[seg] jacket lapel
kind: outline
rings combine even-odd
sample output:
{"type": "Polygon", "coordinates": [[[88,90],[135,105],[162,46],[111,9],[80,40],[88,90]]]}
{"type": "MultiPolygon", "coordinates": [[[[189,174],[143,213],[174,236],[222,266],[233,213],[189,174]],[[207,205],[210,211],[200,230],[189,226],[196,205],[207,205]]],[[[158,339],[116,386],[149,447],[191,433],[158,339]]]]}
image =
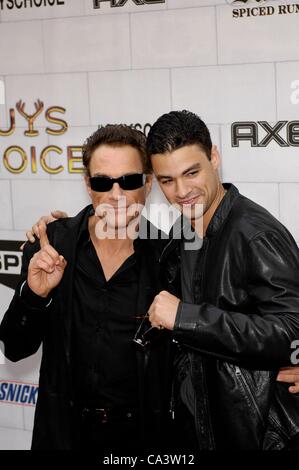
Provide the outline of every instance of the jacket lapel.
{"type": "Polygon", "coordinates": [[[74,273],[76,262],[77,245],[78,243],[79,233],[83,220],[86,216],[87,211],[90,211],[91,206],[88,206],[75,217],[67,222],[67,226],[61,227],[61,230],[55,234],[54,245],[59,254],[63,254],[67,262],[67,266],[65,270],[64,275],[58,289],[59,303],[61,306],[61,311],[60,311],[62,318],[64,344],[67,362],[70,366],[71,335],[72,323],[72,309],[74,277],[74,273]]]}

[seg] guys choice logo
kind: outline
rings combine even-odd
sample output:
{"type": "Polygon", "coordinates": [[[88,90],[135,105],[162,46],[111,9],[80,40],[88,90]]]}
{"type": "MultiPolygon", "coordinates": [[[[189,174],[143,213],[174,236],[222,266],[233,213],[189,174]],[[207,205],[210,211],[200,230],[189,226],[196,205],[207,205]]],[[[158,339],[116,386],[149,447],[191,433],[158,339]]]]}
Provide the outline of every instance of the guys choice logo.
{"type": "MultiPolygon", "coordinates": [[[[9,172],[15,174],[23,173],[30,164],[33,175],[40,168],[49,174],[57,174],[63,172],[66,168],[62,165],[53,165],[54,154],[57,158],[66,153],[67,163],[67,168],[69,173],[82,173],[82,146],[74,145],[67,146],[65,150],[56,145],[49,145],[39,151],[36,145],[30,145],[30,148],[24,148],[18,145],[11,144],[3,150],[1,149],[4,168],[9,172]]],[[[65,114],[66,109],[60,106],[53,106],[46,108],[43,102],[38,98],[34,104],[34,113],[31,105],[20,100],[16,103],[15,107],[9,109],[9,123],[7,128],[0,127],[0,138],[8,138],[10,142],[16,131],[16,114],[18,113],[22,118],[27,127],[23,133],[26,138],[33,139],[37,138],[42,131],[37,128],[38,119],[42,114],[48,124],[43,132],[52,136],[60,136],[66,133],[68,129],[68,123],[60,116],[65,114]],[[31,108],[30,112],[28,108],[31,108]]]]}
{"type": "MultiPolygon", "coordinates": [[[[7,126],[0,125],[0,138],[2,142],[0,153],[1,159],[5,170],[13,174],[21,174],[29,167],[32,174],[36,174],[39,169],[51,175],[55,175],[63,172],[67,170],[69,174],[82,174],[84,171],[82,160],[82,145],[67,145],[64,149],[57,145],[49,145],[40,149],[36,141],[43,132],[51,136],[60,136],[66,133],[69,128],[68,123],[62,117],[66,112],[66,108],[59,106],[51,106],[46,108],[44,102],[37,98],[33,107],[31,103],[27,103],[20,100],[16,103],[15,107],[11,107],[8,111],[8,117],[9,121],[7,126]],[[22,126],[17,126],[24,128],[23,134],[26,138],[22,146],[15,144],[13,141],[15,134],[18,130],[16,123],[17,114],[23,118],[22,126]],[[39,120],[42,115],[47,123],[46,128],[42,128],[39,124],[39,120]],[[61,157],[65,160],[64,165],[61,164],[61,157]],[[4,145],[7,138],[8,146],[4,145]]],[[[128,125],[139,130],[147,135],[151,125],[150,123],[142,124],[137,123],[128,125]]],[[[5,104],[5,89],[4,84],[0,79],[0,105],[5,104]]]]}

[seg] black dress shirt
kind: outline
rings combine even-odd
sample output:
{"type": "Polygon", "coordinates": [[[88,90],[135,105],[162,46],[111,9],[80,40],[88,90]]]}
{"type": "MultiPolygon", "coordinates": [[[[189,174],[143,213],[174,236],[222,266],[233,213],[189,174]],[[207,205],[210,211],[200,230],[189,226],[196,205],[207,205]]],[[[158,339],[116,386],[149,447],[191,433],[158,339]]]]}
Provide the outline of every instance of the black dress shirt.
{"type": "Polygon", "coordinates": [[[137,323],[136,316],[136,307],[138,291],[139,268],[137,244],[139,239],[134,241],[135,253],[128,257],[110,279],[106,281],[101,264],[89,235],[88,226],[88,216],[80,231],[74,277],[73,321],[72,326],[72,347],[73,381],[76,402],[83,404],[104,408],[121,406],[137,408],[138,387],[136,353],[133,341],[137,323]]]}

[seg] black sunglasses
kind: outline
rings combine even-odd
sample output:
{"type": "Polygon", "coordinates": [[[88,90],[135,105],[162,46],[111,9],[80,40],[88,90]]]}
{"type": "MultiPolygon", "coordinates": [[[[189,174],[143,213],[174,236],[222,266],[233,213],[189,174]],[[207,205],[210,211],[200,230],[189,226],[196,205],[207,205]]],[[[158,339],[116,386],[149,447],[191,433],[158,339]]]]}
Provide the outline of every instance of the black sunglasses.
{"type": "Polygon", "coordinates": [[[111,190],[114,183],[118,183],[122,190],[134,190],[142,187],[145,183],[146,175],[142,173],[133,173],[135,174],[123,175],[118,178],[114,178],[106,176],[94,176],[89,178],[91,190],[98,192],[106,192],[111,190]]]}

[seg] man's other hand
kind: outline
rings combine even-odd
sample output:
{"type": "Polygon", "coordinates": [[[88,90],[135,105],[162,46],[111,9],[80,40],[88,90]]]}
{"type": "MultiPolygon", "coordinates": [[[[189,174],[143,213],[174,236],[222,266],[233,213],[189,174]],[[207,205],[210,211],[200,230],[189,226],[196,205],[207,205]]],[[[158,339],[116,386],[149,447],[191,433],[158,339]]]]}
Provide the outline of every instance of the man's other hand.
{"type": "Polygon", "coordinates": [[[295,393],[299,393],[299,366],[293,366],[289,367],[281,368],[277,377],[277,381],[282,382],[288,383],[292,384],[288,389],[290,393],[295,394],[295,393]]]}
{"type": "MultiPolygon", "coordinates": [[[[58,219],[68,217],[68,213],[58,210],[51,212],[51,215],[43,216],[32,226],[31,230],[28,230],[26,233],[27,240],[31,243],[35,242],[35,236],[39,239],[40,239],[39,226],[43,223],[47,225],[48,224],[58,219]]],[[[23,250],[25,243],[19,249],[23,250]]]]}

